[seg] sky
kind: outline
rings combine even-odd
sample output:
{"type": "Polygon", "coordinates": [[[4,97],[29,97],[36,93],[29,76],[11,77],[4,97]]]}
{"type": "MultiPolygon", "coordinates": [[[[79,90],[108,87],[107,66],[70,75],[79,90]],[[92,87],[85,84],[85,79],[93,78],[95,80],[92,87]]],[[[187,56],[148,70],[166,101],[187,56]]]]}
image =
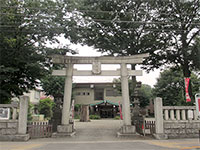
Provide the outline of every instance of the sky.
{"type": "MultiPolygon", "coordinates": [[[[73,78],[73,82],[76,83],[88,83],[107,82],[112,82],[114,78],[120,78],[118,77],[114,77],[106,76],[108,77],[102,76],[92,76],[88,77],[74,76],[73,78]]],[[[144,84],[147,84],[151,86],[152,87],[156,84],[156,80],[159,76],[160,70],[155,70],[148,73],[143,70],[143,76],[137,76],[137,81],[141,81],[143,85],[144,84]]],[[[71,45],[70,47],[77,50],[78,54],[74,55],[75,56],[99,56],[103,55],[101,53],[96,51],[94,48],[86,46],[82,46],[78,44],[79,45],[71,45]]],[[[92,70],[92,65],[76,65],[73,67],[79,70],[92,70]]],[[[102,70],[115,70],[121,67],[118,65],[102,65],[102,70]]],[[[141,70],[140,67],[141,66],[136,66],[136,70],[141,70]]],[[[72,54],[68,53],[70,54],[66,54],[71,56],[72,54]]]]}

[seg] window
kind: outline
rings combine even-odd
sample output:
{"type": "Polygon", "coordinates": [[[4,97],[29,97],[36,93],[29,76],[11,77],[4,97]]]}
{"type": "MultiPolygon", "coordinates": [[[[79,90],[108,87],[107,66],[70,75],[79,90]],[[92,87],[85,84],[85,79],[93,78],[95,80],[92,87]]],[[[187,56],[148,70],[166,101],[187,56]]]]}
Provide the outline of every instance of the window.
{"type": "Polygon", "coordinates": [[[112,96],[120,96],[119,92],[115,89],[109,88],[111,89],[106,89],[106,96],[109,96],[107,97],[112,96]]]}
{"type": "Polygon", "coordinates": [[[91,94],[88,92],[77,92],[76,95],[79,96],[89,96],[91,94]]]}
{"type": "Polygon", "coordinates": [[[104,89],[94,89],[94,100],[104,100],[104,89]]]}

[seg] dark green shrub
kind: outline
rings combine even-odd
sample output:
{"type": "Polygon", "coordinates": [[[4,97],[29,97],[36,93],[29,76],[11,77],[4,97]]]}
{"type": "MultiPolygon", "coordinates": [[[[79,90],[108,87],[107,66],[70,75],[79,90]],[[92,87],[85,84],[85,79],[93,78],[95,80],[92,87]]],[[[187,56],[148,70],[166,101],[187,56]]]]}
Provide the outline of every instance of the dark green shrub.
{"type": "Polygon", "coordinates": [[[90,119],[100,119],[102,118],[98,115],[90,115],[90,119]]]}
{"type": "Polygon", "coordinates": [[[115,119],[116,120],[120,120],[120,116],[115,116],[114,120],[115,119]]]}
{"type": "Polygon", "coordinates": [[[50,119],[53,115],[53,113],[52,109],[55,103],[50,98],[47,98],[40,100],[38,107],[38,110],[40,114],[44,114],[44,116],[46,119],[50,119]]]}

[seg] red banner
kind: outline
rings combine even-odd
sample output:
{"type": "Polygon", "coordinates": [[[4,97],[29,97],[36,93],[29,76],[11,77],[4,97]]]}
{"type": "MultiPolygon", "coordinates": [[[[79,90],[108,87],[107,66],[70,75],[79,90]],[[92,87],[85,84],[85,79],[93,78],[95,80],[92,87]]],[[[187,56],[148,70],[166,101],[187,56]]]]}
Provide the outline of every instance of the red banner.
{"type": "Polygon", "coordinates": [[[186,102],[191,102],[191,99],[189,95],[189,89],[188,91],[189,87],[190,78],[185,78],[185,88],[186,98],[186,102]]]}
{"type": "Polygon", "coordinates": [[[199,111],[200,113],[200,99],[198,99],[198,103],[199,111]]]}
{"type": "Polygon", "coordinates": [[[119,107],[120,115],[120,119],[123,120],[122,109],[121,110],[120,100],[119,102],[119,107]]]}

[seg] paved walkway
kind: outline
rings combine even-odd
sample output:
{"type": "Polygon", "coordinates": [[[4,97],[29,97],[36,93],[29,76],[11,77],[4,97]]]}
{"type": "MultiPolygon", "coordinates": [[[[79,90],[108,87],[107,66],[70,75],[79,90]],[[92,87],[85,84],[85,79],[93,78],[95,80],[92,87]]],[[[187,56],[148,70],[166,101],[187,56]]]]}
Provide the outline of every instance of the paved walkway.
{"type": "Polygon", "coordinates": [[[72,137],[60,138],[52,138],[46,139],[48,138],[34,139],[30,140],[27,142],[0,142],[0,150],[169,150],[167,149],[174,150],[186,150],[191,149],[195,150],[200,149],[199,139],[187,139],[165,140],[157,140],[150,138],[146,138],[140,137],[139,139],[133,138],[119,138],[115,135],[122,124],[120,120],[93,120],[90,122],[83,122],[75,121],[75,126],[77,131],[76,135],[72,137]]]}

